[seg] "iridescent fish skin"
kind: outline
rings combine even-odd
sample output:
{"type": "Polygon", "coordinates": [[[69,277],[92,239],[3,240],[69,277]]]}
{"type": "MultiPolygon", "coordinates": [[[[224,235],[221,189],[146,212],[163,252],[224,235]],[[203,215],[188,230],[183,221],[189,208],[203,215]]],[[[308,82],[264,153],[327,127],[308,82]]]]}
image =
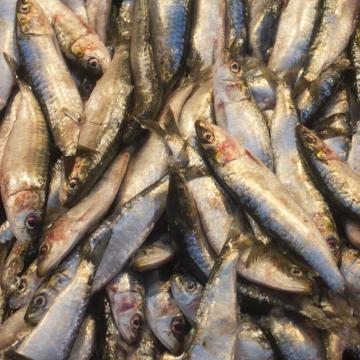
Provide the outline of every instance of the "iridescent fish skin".
{"type": "Polygon", "coordinates": [[[16,1],[12,0],[5,0],[0,2],[0,55],[0,72],[1,76],[0,95],[0,112],[5,107],[9,98],[15,82],[13,75],[3,55],[5,53],[14,58],[18,58],[16,43],[15,21],[16,5],[16,1]]]}
{"type": "Polygon", "coordinates": [[[72,78],[68,70],[65,62],[58,48],[53,30],[50,23],[40,6],[33,0],[22,0],[17,2],[17,38],[20,56],[26,70],[29,75],[32,88],[38,100],[47,119],[56,145],[60,150],[64,156],[71,156],[75,155],[79,134],[79,123],[82,118],[83,112],[83,104],[80,95],[72,78]]]}
{"type": "Polygon", "coordinates": [[[283,241],[299,255],[315,270],[320,274],[330,288],[338,292],[344,292],[344,283],[329,249],[323,240],[321,234],[312,220],[287,193],[283,186],[272,172],[244,147],[240,146],[236,140],[223,129],[215,125],[197,121],[196,129],[199,140],[209,162],[219,178],[234,195],[239,203],[248,211],[265,230],[279,240],[283,241]],[[293,215],[288,217],[289,212],[293,215]],[[268,187],[268,191],[263,190],[268,187]]]}
{"type": "Polygon", "coordinates": [[[124,271],[115,277],[106,287],[107,294],[109,299],[114,320],[120,334],[125,342],[130,345],[135,343],[139,340],[142,326],[144,322],[144,289],[135,273],[127,271],[124,271]]]}
{"type": "Polygon", "coordinates": [[[324,0],[320,12],[320,18],[318,27],[315,31],[309,51],[305,63],[301,79],[306,82],[312,82],[330,65],[338,58],[347,45],[354,29],[357,14],[359,7],[359,2],[356,0],[324,0]]]}
{"type": "Polygon", "coordinates": [[[191,0],[150,0],[149,6],[151,21],[151,29],[155,53],[155,59],[160,79],[166,93],[168,93],[176,83],[180,75],[184,64],[185,46],[188,28],[189,28],[191,0]]]}
{"type": "Polygon", "coordinates": [[[298,148],[297,141],[296,127],[298,122],[298,115],[291,96],[291,91],[289,87],[283,83],[279,83],[277,87],[277,101],[271,124],[270,130],[274,155],[275,173],[280,181],[300,207],[312,218],[321,234],[323,239],[333,254],[335,261],[339,264],[341,260],[341,244],[336,225],[329,206],[324,198],[314,183],[306,167],[298,148]]]}
{"type": "Polygon", "coordinates": [[[298,0],[288,0],[281,14],[276,36],[275,42],[268,64],[269,68],[276,73],[279,78],[293,85],[300,69],[304,61],[311,42],[313,31],[315,26],[320,4],[320,0],[309,0],[305,8],[298,0]]]}

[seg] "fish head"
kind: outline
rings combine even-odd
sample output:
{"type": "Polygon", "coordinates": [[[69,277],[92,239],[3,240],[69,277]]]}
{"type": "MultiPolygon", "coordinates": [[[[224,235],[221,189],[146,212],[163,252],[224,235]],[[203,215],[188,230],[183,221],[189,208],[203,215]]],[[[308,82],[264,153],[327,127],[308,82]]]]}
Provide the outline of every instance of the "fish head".
{"type": "Polygon", "coordinates": [[[300,147],[306,155],[310,157],[314,157],[322,162],[326,162],[330,160],[339,159],[335,152],[330,149],[314,132],[301,124],[297,124],[296,129],[300,147]]]}
{"type": "Polygon", "coordinates": [[[7,258],[5,263],[1,281],[4,287],[5,292],[8,296],[12,294],[16,289],[20,275],[29,262],[29,260],[34,254],[33,250],[28,243],[21,243],[17,241],[13,246],[7,258]]]}
{"type": "Polygon", "coordinates": [[[181,304],[181,307],[186,307],[191,309],[195,312],[201,299],[203,291],[203,287],[200,283],[196,281],[196,279],[189,275],[185,274],[177,273],[172,277],[171,290],[175,300],[179,304],[181,304]]]}
{"type": "Polygon", "coordinates": [[[31,243],[35,241],[41,229],[43,217],[45,198],[45,193],[41,191],[37,191],[34,189],[29,190],[19,191],[7,197],[6,206],[6,212],[8,220],[9,220],[10,228],[12,232],[20,243],[31,243]]]}
{"type": "Polygon", "coordinates": [[[89,172],[88,170],[91,165],[91,156],[77,156],[74,160],[70,171],[66,174],[65,178],[62,182],[59,196],[61,205],[65,207],[70,207],[78,201],[86,188],[87,183],[89,179],[89,172]]]}
{"type": "Polygon", "coordinates": [[[38,284],[38,278],[36,273],[37,264],[35,260],[29,267],[24,275],[18,277],[14,291],[10,294],[9,301],[9,306],[13,309],[17,309],[24,306],[28,304],[31,299],[31,297],[35,291],[38,284]]]}
{"type": "Polygon", "coordinates": [[[208,156],[211,161],[221,165],[224,165],[229,162],[235,159],[240,155],[240,151],[239,146],[236,140],[225,130],[218,126],[201,120],[197,120],[195,124],[196,132],[198,138],[201,146],[204,151],[208,156]]]}
{"type": "Polygon", "coordinates": [[[43,35],[45,34],[52,35],[52,30],[47,18],[44,15],[43,11],[36,1],[32,0],[17,0],[16,14],[17,26],[17,30],[20,35],[32,34],[37,35],[43,35]]]}
{"type": "Polygon", "coordinates": [[[112,305],[112,309],[116,325],[122,337],[127,344],[132,344],[138,341],[141,333],[141,329],[144,322],[144,312],[143,308],[144,304],[144,300],[142,294],[136,291],[129,291],[119,292],[116,287],[109,286],[107,289],[109,297],[112,305]]]}
{"type": "Polygon", "coordinates": [[[95,33],[89,33],[80,37],[77,41],[72,44],[71,50],[72,54],[79,60],[83,67],[89,71],[92,74],[98,77],[102,76],[106,72],[110,65],[111,59],[110,55],[105,45],[101,41],[95,33]]]}

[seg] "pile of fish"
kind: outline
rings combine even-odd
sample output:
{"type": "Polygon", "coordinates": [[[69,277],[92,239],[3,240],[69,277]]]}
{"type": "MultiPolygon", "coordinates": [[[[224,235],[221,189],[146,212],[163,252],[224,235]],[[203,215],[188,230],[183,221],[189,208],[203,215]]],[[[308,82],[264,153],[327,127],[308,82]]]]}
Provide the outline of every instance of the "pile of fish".
{"type": "Polygon", "coordinates": [[[359,0],[23,0],[0,0],[0,266],[0,359],[64,360],[159,359],[233,360],[327,360],[360,359],[360,25],[359,0]]]}

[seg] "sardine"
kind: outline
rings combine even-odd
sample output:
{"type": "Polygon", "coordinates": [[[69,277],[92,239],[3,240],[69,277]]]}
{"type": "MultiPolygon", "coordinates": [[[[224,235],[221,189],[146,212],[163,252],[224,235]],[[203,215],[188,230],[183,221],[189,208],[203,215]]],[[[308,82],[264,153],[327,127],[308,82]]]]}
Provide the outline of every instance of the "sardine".
{"type": "Polygon", "coordinates": [[[276,73],[279,78],[293,85],[307,54],[318,15],[320,4],[320,0],[309,0],[305,6],[296,0],[288,0],[281,14],[275,42],[269,61],[268,65],[271,70],[276,73]]]}
{"type": "Polygon", "coordinates": [[[169,291],[171,285],[169,280],[165,278],[164,281],[164,274],[157,271],[147,274],[146,281],[145,314],[149,326],[155,335],[159,340],[171,353],[175,354],[179,352],[181,348],[181,344],[185,334],[186,328],[186,322],[184,316],[173,300],[169,291]]]}
{"type": "Polygon", "coordinates": [[[144,322],[144,289],[137,276],[133,273],[128,271],[124,271],[114,278],[106,287],[107,294],[109,299],[111,308],[115,323],[123,340],[130,345],[137,342],[140,336],[142,326],[144,322]]]}
{"type": "Polygon", "coordinates": [[[12,0],[3,0],[0,5],[0,35],[1,33],[0,42],[0,72],[1,76],[0,95],[0,111],[6,106],[15,82],[12,72],[2,54],[6,53],[13,58],[17,58],[18,54],[16,43],[15,23],[16,1],[12,0]]]}
{"type": "Polygon", "coordinates": [[[175,254],[175,249],[171,241],[169,233],[161,233],[155,240],[150,243],[147,242],[137,250],[131,258],[130,265],[135,271],[140,272],[154,270],[168,263],[174,258],[175,254]]]}
{"type": "Polygon", "coordinates": [[[166,176],[142,192],[126,203],[103,222],[102,226],[106,227],[110,232],[111,238],[94,280],[92,292],[96,292],[105,286],[113,277],[119,273],[135,251],[139,248],[146,239],[157,221],[165,209],[166,200],[170,177],[166,176]]]}
{"type": "MultiPolygon", "coordinates": [[[[88,23],[88,16],[85,7],[85,1],[83,0],[61,0],[64,4],[70,8],[77,16],[79,16],[84,23],[88,23]]],[[[88,2],[90,1],[86,1],[86,3],[88,2]]]]}
{"type": "Polygon", "coordinates": [[[344,283],[330,252],[315,224],[312,220],[287,193],[283,186],[272,172],[268,169],[248,150],[242,146],[224,130],[216,126],[197,120],[196,127],[197,135],[208,160],[219,178],[236,197],[238,202],[249,212],[268,234],[272,235],[288,246],[306,261],[313,269],[317,271],[331,289],[338,292],[344,292],[344,283]]]}
{"type": "Polygon", "coordinates": [[[34,0],[22,0],[17,2],[17,38],[19,50],[25,68],[30,77],[32,88],[38,100],[47,119],[56,145],[60,150],[64,156],[71,156],[75,155],[79,133],[79,123],[82,118],[83,108],[82,100],[74,82],[68,70],[64,60],[58,48],[53,30],[42,9],[34,0]]]}
{"type": "Polygon", "coordinates": [[[150,0],[149,5],[151,24],[151,31],[153,39],[155,60],[161,82],[164,88],[164,92],[168,93],[176,83],[181,75],[182,68],[184,64],[185,46],[190,19],[190,14],[191,0],[150,0]]]}
{"type": "Polygon", "coordinates": [[[100,1],[102,0],[86,0],[85,4],[88,18],[90,23],[92,27],[97,33],[104,44],[106,44],[107,38],[107,28],[109,20],[111,9],[111,0],[100,1]]]}
{"type": "Polygon", "coordinates": [[[128,353],[126,360],[152,360],[156,359],[157,352],[157,345],[156,340],[154,335],[147,325],[144,325],[141,332],[141,336],[139,344],[134,350],[128,353]]]}
{"type": "Polygon", "coordinates": [[[181,310],[185,316],[190,325],[194,326],[195,322],[195,318],[203,293],[204,287],[194,278],[190,275],[185,273],[176,273],[172,276],[171,283],[171,289],[174,300],[181,310]]]}
{"type": "Polygon", "coordinates": [[[353,73],[353,86],[358,104],[360,104],[360,24],[359,22],[353,35],[353,37],[350,46],[350,57],[352,64],[354,68],[353,73]]]}
{"type": "Polygon", "coordinates": [[[99,181],[88,195],[52,223],[45,231],[39,248],[38,265],[37,273],[41,276],[45,276],[58,266],[58,265],[83,237],[87,233],[95,227],[104,217],[110,208],[114,200],[126,170],[131,155],[131,150],[125,150],[117,156],[99,181]]]}
{"type": "Polygon", "coordinates": [[[341,258],[341,244],[336,225],[329,207],[319,190],[316,187],[298,149],[297,142],[296,126],[298,122],[298,118],[297,111],[293,102],[290,91],[287,85],[279,83],[277,87],[277,102],[271,123],[271,134],[272,146],[274,154],[275,174],[290,195],[296,202],[309,216],[313,220],[322,236],[323,240],[327,245],[332,253],[336,262],[340,264],[341,258]]]}
{"type": "Polygon", "coordinates": [[[263,326],[269,331],[279,350],[281,356],[288,359],[307,360],[311,359],[316,360],[321,360],[325,358],[320,335],[316,330],[308,326],[298,317],[291,315],[286,315],[283,311],[275,307],[267,318],[262,319],[263,326]]]}

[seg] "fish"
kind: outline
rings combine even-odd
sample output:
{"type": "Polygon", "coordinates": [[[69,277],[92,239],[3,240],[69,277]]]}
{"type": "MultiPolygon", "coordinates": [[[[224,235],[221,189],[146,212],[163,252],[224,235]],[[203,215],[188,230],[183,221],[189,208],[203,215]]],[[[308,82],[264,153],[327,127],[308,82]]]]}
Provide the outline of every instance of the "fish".
{"type": "MultiPolygon", "coordinates": [[[[116,201],[116,208],[120,207],[132,198],[167,174],[168,168],[168,162],[169,150],[161,137],[156,132],[151,132],[144,140],[142,145],[134,155],[131,160],[122,185],[119,191],[116,201]]],[[[169,98],[159,116],[158,124],[163,124],[167,122],[169,109],[171,109],[175,119],[178,118],[185,101],[191,93],[195,85],[193,82],[188,82],[173,92],[169,98]]]]}
{"type": "Polygon", "coordinates": [[[360,199],[358,195],[359,191],[358,184],[360,177],[358,173],[353,170],[344,162],[313,132],[304,126],[298,124],[297,131],[299,141],[299,145],[313,176],[321,185],[320,189],[325,197],[346,216],[354,220],[359,221],[360,212],[358,202],[360,199]]]}
{"type": "Polygon", "coordinates": [[[37,273],[41,276],[45,276],[55,269],[59,264],[84,236],[95,227],[103,218],[107,213],[113,202],[119,188],[127,167],[131,154],[131,148],[120,153],[114,160],[101,178],[92,189],[90,193],[74,206],[59,217],[46,228],[42,238],[38,253],[38,262],[37,273]],[[101,198],[101,203],[98,202],[101,198]]]}
{"type": "Polygon", "coordinates": [[[283,2],[282,0],[271,0],[265,6],[260,13],[256,14],[257,16],[251,21],[251,25],[249,33],[249,39],[250,47],[252,55],[261,60],[262,62],[267,63],[272,49],[277,32],[276,32],[280,15],[282,14],[283,2]]]}
{"type": "Polygon", "coordinates": [[[169,177],[165,176],[157,182],[146,189],[125,204],[106,219],[100,224],[110,232],[110,238],[109,243],[98,269],[92,287],[92,293],[97,292],[102,288],[115,276],[119,273],[135,251],[141,246],[148,236],[159,218],[165,209],[167,193],[169,184],[169,177]]]}
{"type": "Polygon", "coordinates": [[[272,235],[295,252],[307,262],[310,267],[319,273],[322,278],[333,291],[342,293],[344,289],[344,281],[327,246],[315,224],[312,220],[287,193],[284,187],[270,170],[246,148],[239,145],[237,141],[224,130],[215,125],[206,123],[199,120],[196,123],[196,129],[199,140],[209,162],[216,174],[232,193],[240,204],[245,208],[266,231],[270,235],[272,235]]]}
{"type": "Polygon", "coordinates": [[[20,57],[26,70],[29,75],[32,88],[36,97],[39,102],[48,122],[53,137],[56,145],[59,148],[63,155],[67,157],[75,155],[79,134],[79,124],[83,116],[83,104],[79,93],[56,43],[54,32],[42,9],[35,0],[22,0],[17,2],[17,14],[16,31],[20,57]]]}
{"type": "Polygon", "coordinates": [[[96,321],[93,315],[90,312],[85,318],[82,323],[75,341],[68,358],[70,360],[90,360],[94,356],[95,350],[96,325],[96,321]]]}
{"type": "Polygon", "coordinates": [[[150,243],[147,242],[136,251],[131,258],[130,265],[132,269],[138,272],[142,272],[147,271],[154,270],[164,265],[173,260],[176,251],[171,241],[169,233],[162,233],[155,238],[155,240],[150,243]]]}
{"type": "Polygon", "coordinates": [[[325,356],[327,360],[340,360],[343,358],[343,354],[346,348],[348,342],[348,338],[350,334],[350,328],[342,328],[337,331],[328,331],[323,334],[323,338],[325,351],[325,356]]]}
{"type": "Polygon", "coordinates": [[[104,1],[94,0],[86,0],[85,5],[88,18],[89,22],[93,28],[99,36],[103,43],[106,44],[107,42],[107,28],[109,20],[111,9],[111,1],[109,0],[104,1]]]}
{"type": "Polygon", "coordinates": [[[186,321],[184,316],[181,311],[177,306],[169,291],[171,286],[170,280],[165,276],[167,275],[156,270],[146,275],[145,292],[145,316],[150,328],[157,338],[164,346],[169,351],[173,354],[177,354],[181,348],[181,343],[185,335],[186,329],[186,321]]]}
{"type": "Polygon", "coordinates": [[[144,300],[145,292],[143,287],[139,280],[138,276],[134,273],[129,271],[123,271],[112,280],[106,287],[107,294],[116,326],[123,340],[130,345],[135,343],[139,340],[143,323],[144,323],[144,300]]]}
{"type": "Polygon", "coordinates": [[[0,331],[2,335],[0,341],[0,350],[6,350],[13,345],[20,342],[28,335],[31,330],[31,326],[25,322],[24,317],[25,312],[27,307],[23,307],[17,311],[13,314],[0,325],[0,331]]]}
{"type": "Polygon", "coordinates": [[[357,103],[360,104],[360,27],[359,23],[358,23],[354,32],[350,45],[350,50],[349,54],[352,65],[354,68],[352,72],[353,84],[354,91],[356,95],[357,103]]]}
{"type": "Polygon", "coordinates": [[[214,266],[209,279],[204,288],[203,293],[195,319],[195,325],[189,339],[185,352],[189,359],[235,359],[236,330],[238,325],[238,310],[236,286],[236,265],[239,258],[239,250],[237,238],[230,237],[228,241],[225,245],[214,266]]]}
{"type": "Polygon", "coordinates": [[[141,332],[141,336],[139,344],[132,352],[128,352],[126,359],[129,360],[152,360],[156,358],[157,352],[156,340],[154,335],[147,325],[144,325],[141,332]]]}
{"type": "MultiPolygon", "coordinates": [[[[85,7],[85,1],[83,0],[60,0],[68,7],[78,16],[79,16],[84,23],[88,23],[88,15],[85,7]]],[[[87,1],[86,1],[87,4],[89,2],[87,1]]]]}
{"type": "Polygon", "coordinates": [[[304,90],[301,94],[297,96],[295,100],[298,110],[301,123],[308,125],[312,124],[316,119],[316,115],[336,91],[343,77],[345,69],[344,66],[349,63],[347,59],[340,59],[338,63],[331,66],[326,70],[304,90]]]}
{"type": "Polygon", "coordinates": [[[67,286],[57,295],[52,304],[38,324],[15,351],[16,356],[41,359],[63,359],[67,357],[71,350],[71,346],[75,340],[85,314],[89,301],[91,289],[91,284],[108,242],[109,236],[107,229],[100,228],[90,235],[83,244],[80,250],[80,261],[77,267],[74,275],[67,286]],[[66,338],[63,334],[67,334],[66,338]]]}
{"type": "Polygon", "coordinates": [[[111,57],[107,49],[99,37],[92,28],[79,17],[74,14],[68,7],[58,0],[52,0],[48,1],[42,0],[38,0],[38,4],[40,5],[52,26],[56,35],[60,48],[65,57],[78,64],[89,73],[99,77],[105,73],[110,66],[111,57]]]}
{"type": "Polygon", "coordinates": [[[208,242],[203,231],[199,215],[194,198],[191,194],[190,190],[186,183],[186,179],[184,173],[179,169],[173,167],[170,171],[170,178],[168,198],[166,208],[166,215],[169,223],[170,233],[173,238],[180,256],[180,260],[183,264],[200,282],[205,283],[210,275],[212,269],[214,265],[215,255],[208,242]]]}
{"type": "Polygon", "coordinates": [[[196,315],[203,293],[204,288],[202,284],[189,274],[185,273],[178,272],[173,275],[171,281],[171,290],[174,300],[181,310],[191,326],[195,326],[195,319],[196,315]]]}
{"type": "Polygon", "coordinates": [[[268,62],[269,69],[273,72],[283,81],[293,86],[300,70],[306,58],[311,42],[313,33],[316,26],[317,17],[319,13],[321,4],[320,0],[310,0],[305,7],[295,0],[288,0],[285,5],[281,14],[276,34],[275,42],[268,62]]]}
{"type": "Polygon", "coordinates": [[[291,91],[289,87],[283,83],[279,83],[277,87],[277,102],[271,123],[270,131],[274,156],[275,173],[282,184],[297,203],[313,220],[322,236],[324,242],[332,253],[335,261],[338,265],[341,260],[341,243],[333,216],[331,210],[323,196],[317,188],[313,181],[298,149],[296,127],[299,120],[296,108],[291,96],[291,91]]]}
{"type": "Polygon", "coordinates": [[[153,0],[148,2],[151,25],[151,33],[153,38],[155,61],[160,80],[165,94],[169,92],[180,78],[184,61],[185,49],[190,16],[191,0],[153,0]]]}
{"type": "Polygon", "coordinates": [[[204,72],[211,68],[213,61],[214,48],[217,37],[222,25],[221,20],[224,15],[225,8],[223,2],[219,0],[215,0],[210,3],[206,0],[199,0],[194,2],[192,21],[193,25],[190,30],[189,51],[187,62],[187,67],[189,68],[190,76],[193,78],[197,78],[204,72]]]}
{"type": "Polygon", "coordinates": [[[262,319],[261,323],[270,333],[272,338],[275,342],[278,349],[281,355],[286,358],[291,358],[300,360],[311,359],[324,359],[324,354],[320,334],[314,329],[306,325],[301,318],[299,318],[293,315],[288,315],[278,308],[274,308],[270,313],[268,317],[262,319]]]}
{"type": "Polygon", "coordinates": [[[225,4],[226,10],[225,20],[228,25],[226,30],[225,39],[226,47],[230,49],[239,56],[243,56],[247,53],[248,47],[248,11],[247,2],[243,0],[226,0],[225,4]]]}
{"type": "Polygon", "coordinates": [[[247,315],[241,315],[237,331],[237,340],[235,354],[235,360],[239,360],[243,359],[254,360],[261,359],[268,360],[275,359],[275,355],[269,340],[260,327],[253,318],[247,315]]]}
{"type": "Polygon", "coordinates": [[[0,71],[1,75],[0,98],[0,111],[4,109],[8,102],[14,85],[15,85],[15,80],[11,71],[3,54],[6,53],[11,57],[17,59],[18,57],[18,53],[16,44],[15,25],[16,1],[11,0],[1,1],[0,8],[0,30],[1,36],[0,45],[0,71]]]}
{"type": "Polygon", "coordinates": [[[119,140],[121,129],[125,119],[133,90],[133,85],[131,84],[130,63],[129,59],[130,53],[130,39],[126,39],[117,47],[109,69],[106,73],[97,83],[89,99],[86,104],[84,112],[86,119],[80,126],[80,133],[77,154],[71,169],[68,174],[62,188],[60,196],[61,203],[65,206],[70,206],[86,195],[116,156],[120,146],[119,140]]]}
{"type": "MultiPolygon", "coordinates": [[[[21,94],[17,116],[5,147],[1,167],[1,177],[0,182],[1,196],[11,231],[17,240],[6,263],[7,271],[2,276],[5,285],[10,286],[12,275],[21,273],[26,264],[27,260],[33,256],[37,246],[37,238],[42,225],[45,209],[49,180],[48,176],[50,157],[50,139],[45,118],[42,113],[39,104],[35,98],[30,87],[16,76],[16,69],[13,69],[21,94]]],[[[16,67],[14,63],[8,58],[10,66],[16,67]]]]}
{"type": "Polygon", "coordinates": [[[324,0],[319,13],[320,15],[317,27],[314,32],[309,50],[304,63],[302,75],[296,87],[301,88],[302,84],[311,83],[338,58],[347,45],[354,29],[359,6],[356,0],[347,1],[343,0],[324,0]]]}
{"type": "Polygon", "coordinates": [[[2,159],[4,155],[4,151],[6,146],[7,141],[9,137],[14,124],[16,120],[19,106],[21,99],[21,94],[22,93],[18,92],[11,97],[10,97],[4,118],[2,120],[0,126],[0,167],[1,165],[2,159]]]}
{"type": "Polygon", "coordinates": [[[33,326],[37,325],[49,309],[54,303],[57,296],[67,287],[74,277],[80,261],[79,252],[77,248],[68,258],[63,261],[53,274],[44,279],[40,285],[32,295],[31,299],[28,304],[24,318],[25,318],[26,322],[33,326]]]}
{"type": "Polygon", "coordinates": [[[136,1],[134,12],[134,18],[137,24],[132,30],[131,37],[131,54],[130,58],[134,84],[134,105],[131,111],[131,118],[126,127],[122,140],[125,143],[130,143],[139,134],[144,130],[134,118],[151,119],[155,119],[160,109],[162,101],[163,93],[158,72],[155,63],[155,51],[152,40],[151,28],[149,10],[149,4],[147,0],[136,1]]]}
{"type": "Polygon", "coordinates": [[[17,280],[15,288],[13,292],[7,295],[10,296],[8,300],[8,304],[11,308],[15,310],[23,307],[29,304],[37,288],[41,285],[44,280],[43,278],[37,276],[37,262],[35,259],[26,270],[17,280]]]}

